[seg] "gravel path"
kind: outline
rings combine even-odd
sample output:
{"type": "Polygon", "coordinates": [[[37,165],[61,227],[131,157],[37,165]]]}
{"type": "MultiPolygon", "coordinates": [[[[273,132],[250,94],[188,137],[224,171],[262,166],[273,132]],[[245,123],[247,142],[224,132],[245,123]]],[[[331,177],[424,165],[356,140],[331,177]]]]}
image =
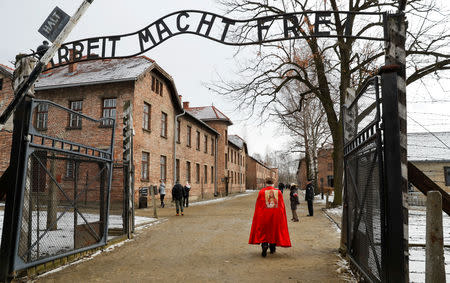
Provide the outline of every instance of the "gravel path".
{"type": "MultiPolygon", "coordinates": [[[[342,262],[337,251],[339,244],[339,234],[321,210],[322,204],[315,205],[315,217],[306,217],[306,205],[303,201],[297,211],[301,222],[294,223],[289,221],[289,229],[293,248],[278,248],[275,254],[270,254],[265,258],[261,258],[261,250],[259,246],[247,244],[253,215],[256,192],[249,195],[211,204],[193,206],[186,208],[184,216],[175,216],[175,209],[170,207],[158,210],[158,216],[169,220],[139,231],[134,239],[108,253],[102,253],[91,260],[70,266],[60,271],[38,278],[37,282],[218,282],[345,282],[346,274],[340,274],[336,272],[342,262]]],[[[151,209],[137,211],[138,215],[151,217],[153,213],[151,209]]],[[[285,191],[284,199],[288,202],[289,196],[285,191]]],[[[290,209],[286,215],[291,218],[290,209]]]]}

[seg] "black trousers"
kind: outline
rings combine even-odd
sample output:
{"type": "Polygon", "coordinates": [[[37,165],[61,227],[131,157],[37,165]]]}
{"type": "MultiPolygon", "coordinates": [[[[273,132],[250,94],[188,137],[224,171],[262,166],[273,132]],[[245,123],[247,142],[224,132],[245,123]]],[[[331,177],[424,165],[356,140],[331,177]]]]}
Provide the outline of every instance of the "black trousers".
{"type": "Polygon", "coordinates": [[[164,201],[165,194],[160,194],[160,197],[161,207],[164,207],[165,206],[164,201]]]}
{"type": "Polygon", "coordinates": [[[185,208],[186,207],[188,207],[189,203],[189,195],[187,196],[185,196],[183,200],[185,208]]]}
{"type": "Polygon", "coordinates": [[[276,243],[270,243],[264,242],[266,243],[262,243],[261,245],[264,250],[264,248],[266,249],[270,247],[271,251],[272,250],[276,247],[276,243]]]}
{"type": "Polygon", "coordinates": [[[308,206],[308,211],[310,216],[313,216],[313,202],[312,200],[308,200],[307,202],[308,206]]]}

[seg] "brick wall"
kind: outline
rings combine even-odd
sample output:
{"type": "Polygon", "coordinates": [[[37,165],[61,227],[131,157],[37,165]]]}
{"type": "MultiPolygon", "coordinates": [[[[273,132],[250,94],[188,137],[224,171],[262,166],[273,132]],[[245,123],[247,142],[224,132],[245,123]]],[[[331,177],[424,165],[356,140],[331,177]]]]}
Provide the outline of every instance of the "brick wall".
{"type": "Polygon", "coordinates": [[[244,149],[241,149],[231,143],[228,143],[227,154],[228,157],[227,166],[228,167],[226,173],[229,178],[229,192],[243,192],[245,189],[245,165],[246,155],[244,149]]]}
{"type": "Polygon", "coordinates": [[[278,185],[278,168],[269,168],[266,166],[261,164],[251,157],[247,155],[247,177],[246,181],[247,183],[247,189],[251,190],[260,189],[265,187],[265,179],[269,177],[274,180],[274,186],[278,185]]]}
{"type": "MultiPolygon", "coordinates": [[[[0,131],[0,177],[4,171],[8,168],[11,150],[12,134],[12,116],[5,125],[3,130],[0,131]]],[[[0,73],[0,79],[3,79],[2,87],[0,90],[0,115],[14,97],[14,93],[11,84],[11,78],[0,73]]]]}
{"type": "Polygon", "coordinates": [[[333,174],[334,176],[333,169],[333,158],[332,160],[333,149],[322,149],[318,151],[318,157],[317,161],[318,165],[318,184],[319,190],[320,192],[323,187],[324,189],[325,190],[329,190],[333,188],[334,187],[333,174]]]}

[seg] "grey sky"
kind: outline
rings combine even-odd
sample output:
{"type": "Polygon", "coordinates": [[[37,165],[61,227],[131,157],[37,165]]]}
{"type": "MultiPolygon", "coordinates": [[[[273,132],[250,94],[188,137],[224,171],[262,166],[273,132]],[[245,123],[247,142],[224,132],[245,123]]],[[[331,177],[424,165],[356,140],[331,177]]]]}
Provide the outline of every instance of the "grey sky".
{"type": "MultiPolygon", "coordinates": [[[[217,78],[217,73],[226,78],[233,78],[238,62],[233,57],[236,47],[227,46],[192,35],[183,35],[173,38],[144,54],[157,61],[174,79],[178,90],[184,101],[190,101],[192,106],[201,106],[213,104],[230,117],[234,123],[229,132],[238,134],[247,140],[250,153],[260,152],[263,156],[267,149],[285,149],[286,136],[282,136],[278,126],[268,122],[261,127],[258,120],[244,121],[245,114],[233,111],[237,104],[215,95],[205,87],[203,83],[208,83],[217,78]]],[[[223,14],[215,1],[191,0],[177,0],[159,1],[137,0],[124,1],[114,0],[95,0],[69,37],[68,41],[89,37],[119,34],[133,32],[146,26],[161,17],[171,12],[186,9],[197,9],[223,14]]],[[[37,31],[40,25],[55,6],[59,7],[71,16],[82,1],[80,0],[67,1],[61,0],[48,0],[32,1],[21,0],[9,1],[1,0],[0,5],[0,13],[3,25],[3,40],[0,46],[0,63],[12,66],[9,62],[13,60],[15,55],[20,52],[29,52],[30,48],[35,49],[44,39],[37,31]]],[[[448,86],[430,86],[427,90],[418,84],[408,87],[408,115],[432,131],[450,131],[450,99],[447,94],[448,86]],[[440,101],[432,103],[415,102],[415,101],[440,101]]],[[[423,131],[425,130],[410,118],[408,124],[409,131],[423,131]]]]}

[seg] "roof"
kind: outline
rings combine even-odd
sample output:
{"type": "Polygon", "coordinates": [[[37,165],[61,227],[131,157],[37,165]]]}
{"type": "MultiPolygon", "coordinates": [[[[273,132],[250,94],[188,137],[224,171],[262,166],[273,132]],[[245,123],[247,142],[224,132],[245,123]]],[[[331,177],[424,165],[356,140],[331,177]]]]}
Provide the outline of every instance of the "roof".
{"type": "Polygon", "coordinates": [[[226,122],[230,125],[232,125],[232,123],[230,119],[224,114],[214,106],[204,106],[202,107],[192,107],[185,109],[188,112],[193,115],[197,118],[204,121],[222,121],[226,122]]]}
{"type": "Polygon", "coordinates": [[[436,132],[432,133],[426,132],[428,133],[409,133],[407,136],[407,140],[408,146],[407,151],[408,161],[421,161],[444,162],[450,162],[450,132],[436,132]]]}
{"type": "Polygon", "coordinates": [[[172,77],[165,71],[153,60],[145,56],[137,56],[137,57],[114,59],[102,59],[80,62],[76,63],[77,67],[75,73],[68,73],[69,69],[69,65],[55,68],[45,72],[41,75],[35,85],[36,91],[69,87],[75,87],[83,85],[90,85],[111,83],[129,81],[134,81],[147,72],[152,71],[160,75],[166,82],[172,96],[171,98],[179,113],[182,113],[182,107],[175,84],[172,77]]]}
{"type": "Polygon", "coordinates": [[[39,78],[35,85],[36,90],[40,90],[75,86],[113,82],[135,80],[148,69],[156,64],[154,61],[144,56],[120,59],[95,60],[75,63],[77,64],[76,72],[72,73],[68,73],[69,65],[55,68],[42,74],[39,78]]]}
{"type": "Polygon", "coordinates": [[[228,142],[234,145],[240,149],[244,149],[245,153],[247,153],[247,145],[244,139],[237,135],[228,135],[228,142]]]}
{"type": "Polygon", "coordinates": [[[272,170],[270,169],[274,169],[275,168],[271,168],[269,167],[261,161],[252,156],[249,156],[250,158],[259,164],[267,169],[272,170]]]}
{"type": "Polygon", "coordinates": [[[214,134],[219,136],[220,135],[215,129],[211,127],[207,124],[201,120],[197,118],[188,112],[185,112],[185,116],[189,117],[204,127],[210,131],[214,133],[214,134]]]}
{"type": "Polygon", "coordinates": [[[7,76],[12,77],[14,70],[14,69],[5,65],[1,64],[0,65],[0,73],[2,73],[7,76]]]}

